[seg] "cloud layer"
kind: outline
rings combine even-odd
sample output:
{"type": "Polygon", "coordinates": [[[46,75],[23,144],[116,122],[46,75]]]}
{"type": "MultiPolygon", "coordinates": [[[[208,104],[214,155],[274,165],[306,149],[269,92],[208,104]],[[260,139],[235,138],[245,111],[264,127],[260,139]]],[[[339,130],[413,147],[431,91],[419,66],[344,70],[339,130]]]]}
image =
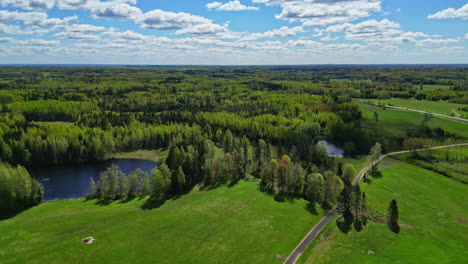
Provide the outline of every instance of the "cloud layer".
{"type": "MultiPolygon", "coordinates": [[[[84,58],[91,60],[98,58],[124,58],[133,63],[145,62],[157,64],[161,62],[180,63],[243,64],[326,63],[374,62],[379,59],[398,62],[409,58],[434,58],[429,54],[446,49],[445,54],[459,61],[468,61],[466,45],[468,37],[465,32],[457,36],[416,31],[410,31],[391,16],[388,9],[384,10],[382,0],[265,0],[217,1],[206,4],[193,1],[203,13],[184,10],[142,9],[135,0],[0,0],[0,46],[3,57],[16,58],[84,58]],[[229,21],[223,18],[224,14],[242,17],[251,16],[252,30],[239,26],[238,20],[229,21]],[[255,18],[263,12],[269,12],[271,21],[260,21],[255,18]],[[262,28],[265,30],[253,30],[253,28],[262,28]],[[251,11],[238,13],[232,11],[251,11]]],[[[468,4],[459,8],[448,8],[427,16],[428,23],[434,19],[468,19],[468,4]]]]}
{"type": "Polygon", "coordinates": [[[251,6],[247,6],[240,3],[240,1],[230,1],[226,3],[217,2],[207,3],[205,7],[209,9],[214,9],[218,11],[257,11],[261,9],[259,7],[251,6]]]}

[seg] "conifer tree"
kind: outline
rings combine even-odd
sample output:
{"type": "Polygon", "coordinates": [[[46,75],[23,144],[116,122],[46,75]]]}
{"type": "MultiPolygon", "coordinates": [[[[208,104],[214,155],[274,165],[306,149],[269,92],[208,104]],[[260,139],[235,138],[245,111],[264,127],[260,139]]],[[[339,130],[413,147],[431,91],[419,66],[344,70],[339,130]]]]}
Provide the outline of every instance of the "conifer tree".
{"type": "Polygon", "coordinates": [[[398,221],[399,219],[399,214],[397,202],[396,200],[392,200],[389,207],[388,212],[387,220],[387,224],[391,231],[395,233],[399,233],[400,229],[398,221]]]}

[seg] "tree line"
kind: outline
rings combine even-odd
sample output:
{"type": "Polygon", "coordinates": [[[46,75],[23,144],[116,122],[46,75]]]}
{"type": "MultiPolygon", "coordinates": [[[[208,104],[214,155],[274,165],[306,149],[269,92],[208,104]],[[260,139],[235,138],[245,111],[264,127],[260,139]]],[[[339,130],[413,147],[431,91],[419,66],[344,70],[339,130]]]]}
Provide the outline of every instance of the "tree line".
{"type": "Polygon", "coordinates": [[[14,167],[0,162],[0,213],[15,213],[36,205],[41,203],[43,195],[43,187],[38,181],[31,177],[26,168],[19,166],[14,167]]]}

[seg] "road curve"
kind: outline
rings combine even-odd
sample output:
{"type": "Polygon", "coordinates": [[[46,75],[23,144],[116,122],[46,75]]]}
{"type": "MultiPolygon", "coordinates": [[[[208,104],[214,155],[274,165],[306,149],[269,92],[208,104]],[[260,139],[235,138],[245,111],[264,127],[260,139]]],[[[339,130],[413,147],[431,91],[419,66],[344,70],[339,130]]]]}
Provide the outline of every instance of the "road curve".
{"type": "Polygon", "coordinates": [[[467,119],[456,117],[440,114],[424,111],[412,109],[401,107],[393,106],[389,105],[385,105],[385,107],[390,108],[396,109],[409,111],[421,113],[426,114],[426,113],[434,116],[447,118],[463,122],[468,122],[468,119],[467,119]]]}
{"type": "MultiPolygon", "coordinates": [[[[321,219],[319,223],[315,225],[298,245],[288,257],[283,264],[295,264],[304,251],[329,222],[337,215],[336,206],[325,216],[321,219]]],[[[389,153],[381,156],[377,162],[379,162],[383,159],[390,156],[399,154],[408,153],[414,151],[421,151],[426,150],[447,148],[461,146],[468,146],[468,143],[460,143],[462,144],[457,144],[442,146],[414,150],[406,151],[401,151],[389,153]]],[[[353,183],[353,186],[356,186],[362,179],[366,173],[372,166],[372,164],[369,164],[359,172],[353,183]]]]}

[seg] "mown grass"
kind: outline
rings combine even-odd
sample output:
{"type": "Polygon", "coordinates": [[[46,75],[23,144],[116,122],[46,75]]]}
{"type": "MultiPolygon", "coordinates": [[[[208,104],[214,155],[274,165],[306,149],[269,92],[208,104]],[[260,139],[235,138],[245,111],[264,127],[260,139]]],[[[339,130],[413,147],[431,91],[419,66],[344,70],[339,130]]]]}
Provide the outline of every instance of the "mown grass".
{"type": "Polygon", "coordinates": [[[466,105],[450,103],[446,101],[429,101],[423,100],[407,99],[393,98],[391,99],[385,99],[381,100],[377,99],[364,99],[360,101],[371,102],[377,104],[391,105],[401,107],[412,109],[436,113],[451,116],[462,117],[468,117],[468,112],[462,111],[458,109],[466,105]]]}
{"type": "MultiPolygon", "coordinates": [[[[363,114],[363,125],[369,127],[373,128],[380,133],[394,137],[406,138],[406,130],[414,130],[419,127],[424,117],[424,115],[420,113],[388,108],[384,110],[383,108],[368,105],[364,104],[360,104],[361,110],[363,114]],[[379,119],[377,123],[374,120],[374,112],[377,112],[379,119]]],[[[449,132],[454,133],[461,137],[468,138],[468,125],[464,123],[437,117],[432,117],[429,123],[429,128],[441,128],[449,132]]]]}
{"type": "Polygon", "coordinates": [[[401,230],[399,234],[392,233],[385,224],[371,223],[361,232],[352,231],[348,234],[340,233],[334,223],[330,223],[318,238],[306,252],[299,263],[364,263],[368,264],[403,263],[411,264],[428,263],[468,263],[468,209],[467,198],[468,186],[437,174],[409,164],[389,159],[392,163],[389,167],[381,169],[383,177],[378,179],[374,179],[371,184],[362,184],[362,189],[366,192],[369,205],[385,213],[392,198],[398,200],[401,230]]]}
{"type": "Polygon", "coordinates": [[[158,208],[147,210],[140,209],[146,201],[136,199],[126,203],[114,202],[107,206],[96,205],[96,201],[73,200],[48,202],[24,212],[11,219],[0,221],[0,263],[283,263],[274,256],[278,254],[288,255],[307,232],[324,215],[320,209],[318,215],[311,214],[306,208],[306,201],[300,200],[277,202],[272,196],[258,191],[258,182],[241,182],[233,187],[222,187],[207,191],[196,190],[175,200],[169,200],[158,208]],[[92,235],[96,240],[92,245],[82,245],[79,240],[92,235]]]}

